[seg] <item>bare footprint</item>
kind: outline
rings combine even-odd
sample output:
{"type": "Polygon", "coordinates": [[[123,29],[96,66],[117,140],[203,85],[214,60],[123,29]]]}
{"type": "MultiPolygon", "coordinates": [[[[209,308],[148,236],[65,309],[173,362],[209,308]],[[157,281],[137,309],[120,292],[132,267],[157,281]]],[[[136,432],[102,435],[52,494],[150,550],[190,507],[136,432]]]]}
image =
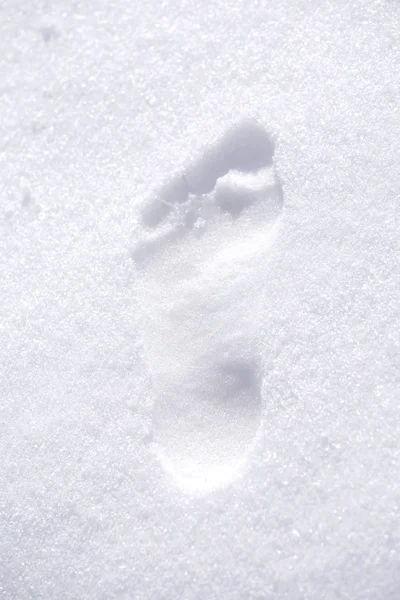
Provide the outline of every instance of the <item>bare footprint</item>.
{"type": "Polygon", "coordinates": [[[165,468],[183,488],[204,492],[229,482],[244,466],[260,425],[261,413],[261,368],[259,354],[259,316],[263,300],[263,276],[266,254],[276,234],[283,203],[282,188],[273,168],[274,144],[261,125],[253,121],[244,121],[229,130],[217,144],[205,150],[196,162],[188,165],[184,172],[173,177],[144,207],[141,238],[132,254],[138,271],[140,303],[143,319],[143,335],[154,396],[153,415],[155,450],[165,468]]]}

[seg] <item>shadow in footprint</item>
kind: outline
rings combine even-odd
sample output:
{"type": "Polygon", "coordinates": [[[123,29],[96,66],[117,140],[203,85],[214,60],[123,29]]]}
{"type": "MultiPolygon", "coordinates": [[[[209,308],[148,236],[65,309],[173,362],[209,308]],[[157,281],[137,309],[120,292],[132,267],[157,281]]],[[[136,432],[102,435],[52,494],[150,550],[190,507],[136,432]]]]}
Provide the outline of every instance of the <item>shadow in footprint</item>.
{"type": "Polygon", "coordinates": [[[142,220],[145,225],[152,228],[157,226],[170,212],[174,203],[183,203],[187,201],[189,197],[188,185],[183,176],[178,176],[173,177],[169,182],[160,189],[154,200],[145,207],[142,212],[142,220]]]}
{"type": "Polygon", "coordinates": [[[254,121],[244,121],[230,129],[221,140],[219,144],[219,153],[224,174],[232,169],[246,172],[255,171],[263,167],[271,166],[272,165],[275,148],[274,143],[263,127],[258,123],[254,121]]]}
{"type": "Polygon", "coordinates": [[[217,186],[215,193],[215,202],[222,213],[229,213],[233,219],[238,219],[245,209],[250,208],[256,201],[263,201],[266,206],[266,216],[269,221],[277,217],[281,212],[283,205],[283,192],[280,184],[277,179],[272,186],[266,185],[259,190],[249,189],[238,185],[222,186],[217,186]]]}
{"type": "Polygon", "coordinates": [[[225,383],[225,388],[230,398],[236,394],[243,391],[247,393],[251,392],[250,396],[256,396],[260,386],[259,368],[256,362],[243,359],[230,359],[218,365],[217,370],[218,374],[225,383]]]}
{"type": "Polygon", "coordinates": [[[218,179],[222,177],[232,170],[244,172],[255,172],[262,168],[272,166],[275,148],[274,142],[260,124],[252,120],[246,120],[235,125],[214,145],[204,150],[201,156],[186,167],[184,173],[175,177],[159,190],[152,202],[147,205],[142,213],[143,224],[151,228],[155,227],[165,219],[175,204],[181,204],[189,200],[189,194],[198,195],[209,193],[215,188],[218,179]]]}
{"type": "Polygon", "coordinates": [[[259,426],[261,414],[261,383],[260,370],[256,361],[238,360],[220,361],[197,373],[190,386],[175,390],[174,396],[161,396],[157,405],[154,419],[156,430],[157,452],[164,466],[184,490],[203,493],[230,482],[234,476],[243,466],[249,451],[251,442],[259,426]]]}
{"type": "Polygon", "coordinates": [[[276,219],[282,211],[283,203],[283,192],[281,183],[275,171],[274,160],[275,144],[260,123],[250,120],[246,120],[230,128],[222,138],[213,145],[205,149],[198,159],[187,166],[183,173],[174,175],[151,199],[142,210],[142,221],[144,226],[142,238],[133,251],[132,256],[137,266],[142,267],[164,248],[183,239],[190,231],[195,231],[197,237],[201,237],[207,229],[211,214],[226,213],[235,221],[247,209],[259,202],[263,207],[263,221],[267,223],[276,219]]]}

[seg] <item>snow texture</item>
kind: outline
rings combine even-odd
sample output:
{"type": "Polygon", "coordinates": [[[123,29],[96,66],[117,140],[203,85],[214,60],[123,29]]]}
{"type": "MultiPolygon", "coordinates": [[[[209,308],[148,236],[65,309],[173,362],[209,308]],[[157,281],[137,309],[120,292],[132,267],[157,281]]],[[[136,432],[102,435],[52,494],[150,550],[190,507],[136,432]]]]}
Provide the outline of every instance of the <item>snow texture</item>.
{"type": "Polygon", "coordinates": [[[400,5],[392,0],[315,0],[133,2],[16,0],[0,6],[0,599],[159,600],[397,600],[400,596],[400,135],[400,5]]]}

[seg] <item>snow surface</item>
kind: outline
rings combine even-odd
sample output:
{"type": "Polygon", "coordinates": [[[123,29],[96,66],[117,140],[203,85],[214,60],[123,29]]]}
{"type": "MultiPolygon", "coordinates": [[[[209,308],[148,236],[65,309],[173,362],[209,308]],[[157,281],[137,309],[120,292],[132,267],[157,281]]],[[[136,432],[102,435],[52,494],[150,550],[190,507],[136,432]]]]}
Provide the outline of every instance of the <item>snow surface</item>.
{"type": "Polygon", "coordinates": [[[0,389],[0,597],[7,599],[134,599],[397,600],[400,596],[400,314],[399,291],[400,279],[400,5],[390,0],[275,0],[265,1],[71,2],[13,0],[0,5],[0,389]]]}

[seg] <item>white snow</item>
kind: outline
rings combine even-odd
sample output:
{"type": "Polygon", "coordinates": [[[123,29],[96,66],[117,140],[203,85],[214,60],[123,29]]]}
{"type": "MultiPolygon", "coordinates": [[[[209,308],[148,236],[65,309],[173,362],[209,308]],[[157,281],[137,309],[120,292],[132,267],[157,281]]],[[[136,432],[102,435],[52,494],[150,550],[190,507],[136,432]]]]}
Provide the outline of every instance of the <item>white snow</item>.
{"type": "Polygon", "coordinates": [[[152,599],[397,600],[400,596],[400,301],[400,46],[400,6],[391,0],[272,0],[268,2],[172,0],[165,2],[13,0],[0,6],[0,595],[1,599],[152,599]]]}

